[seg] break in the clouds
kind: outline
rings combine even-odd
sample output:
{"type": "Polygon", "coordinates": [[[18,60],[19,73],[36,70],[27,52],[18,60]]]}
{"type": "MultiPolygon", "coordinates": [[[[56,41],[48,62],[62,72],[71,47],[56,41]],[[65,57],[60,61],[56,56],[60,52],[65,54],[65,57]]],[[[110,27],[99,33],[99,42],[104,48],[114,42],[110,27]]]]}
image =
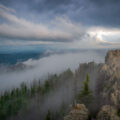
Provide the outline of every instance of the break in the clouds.
{"type": "Polygon", "coordinates": [[[120,1],[118,0],[100,0],[102,1],[96,0],[30,0],[32,1],[26,0],[0,0],[0,45],[14,45],[18,44],[22,45],[31,44],[47,44],[51,43],[54,44],[59,43],[66,46],[91,48],[98,47],[100,48],[105,47],[119,47],[120,45],[120,22],[119,24],[120,18],[120,13],[119,15],[120,7],[120,1]]]}

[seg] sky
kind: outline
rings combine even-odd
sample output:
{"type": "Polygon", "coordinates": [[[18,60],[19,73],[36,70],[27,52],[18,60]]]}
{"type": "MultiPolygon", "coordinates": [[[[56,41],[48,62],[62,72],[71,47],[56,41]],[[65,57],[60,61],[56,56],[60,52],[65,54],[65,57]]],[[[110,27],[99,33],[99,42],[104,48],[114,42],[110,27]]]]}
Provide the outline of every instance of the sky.
{"type": "Polygon", "coordinates": [[[0,0],[0,46],[6,46],[4,45],[10,46],[23,45],[21,46],[28,45],[39,45],[46,44],[50,46],[52,45],[65,47],[72,48],[120,48],[120,0],[0,0]]]}

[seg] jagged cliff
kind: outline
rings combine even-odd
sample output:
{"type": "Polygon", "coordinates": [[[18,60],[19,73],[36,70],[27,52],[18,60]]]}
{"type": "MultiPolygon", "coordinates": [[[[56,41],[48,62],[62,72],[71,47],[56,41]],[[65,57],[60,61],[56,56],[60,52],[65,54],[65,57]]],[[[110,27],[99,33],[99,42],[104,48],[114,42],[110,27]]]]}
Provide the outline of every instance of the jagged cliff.
{"type": "MultiPolygon", "coordinates": [[[[117,112],[120,112],[120,50],[111,50],[110,52],[109,50],[105,58],[105,63],[103,64],[97,65],[97,71],[95,75],[94,74],[96,80],[95,93],[95,99],[94,103],[92,107],[95,108],[96,108],[97,112],[95,113],[96,118],[94,119],[101,120],[120,120],[119,113],[117,112]]],[[[85,119],[81,119],[83,118],[83,115],[78,114],[80,115],[76,117],[73,116],[77,113],[74,112],[74,115],[70,113],[67,118],[65,116],[65,120],[85,120],[85,119]]],[[[86,114],[86,120],[88,119],[88,114],[86,114]]],[[[80,109],[79,112],[83,110],[84,112],[84,109],[80,109]]],[[[91,113],[90,109],[89,112],[90,113],[91,113]]],[[[82,68],[83,66],[83,65],[81,66],[82,68]]],[[[84,67],[85,69],[85,64],[84,67]]],[[[83,67],[82,69],[83,72],[83,67]]],[[[72,109],[71,112],[73,111],[72,109]]]]}
{"type": "Polygon", "coordinates": [[[105,58],[105,63],[102,67],[100,71],[100,73],[98,77],[97,84],[97,94],[99,93],[103,100],[102,99],[103,104],[108,103],[117,107],[119,107],[120,101],[120,50],[113,50],[108,52],[105,58]]]}

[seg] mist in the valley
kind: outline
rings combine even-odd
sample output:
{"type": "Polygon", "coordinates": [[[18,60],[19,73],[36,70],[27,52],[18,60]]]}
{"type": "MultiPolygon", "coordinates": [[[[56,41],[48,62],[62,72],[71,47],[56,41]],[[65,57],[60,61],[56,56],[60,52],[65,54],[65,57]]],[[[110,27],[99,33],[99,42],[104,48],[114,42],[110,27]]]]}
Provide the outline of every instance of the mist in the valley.
{"type": "Polygon", "coordinates": [[[73,78],[69,78],[71,79],[66,79],[65,82],[62,81],[57,88],[53,91],[46,95],[41,98],[35,97],[37,98],[33,98],[31,104],[29,104],[28,109],[27,107],[28,111],[26,113],[22,112],[15,117],[11,118],[14,120],[20,120],[24,119],[29,120],[40,120],[38,119],[44,120],[49,109],[51,113],[55,115],[57,111],[58,113],[56,114],[59,114],[59,118],[56,119],[61,120],[61,113],[60,113],[63,108],[62,108],[64,104],[65,109],[68,111],[71,103],[72,103],[74,92],[74,85],[73,87],[74,83],[73,78]]]}
{"type": "MultiPolygon", "coordinates": [[[[103,50],[103,52],[95,51],[95,50],[93,51],[84,51],[73,53],[56,54],[48,56],[49,57],[44,57],[36,60],[30,59],[22,63],[22,65],[26,66],[25,68],[18,71],[17,69],[9,70],[9,72],[4,70],[0,70],[1,71],[0,76],[0,91],[3,91],[7,89],[13,88],[19,86],[22,82],[26,82],[27,83],[31,82],[35,79],[41,79],[41,82],[43,82],[43,78],[47,77],[49,75],[47,74],[52,74],[56,73],[58,74],[62,72],[68,68],[69,68],[74,71],[79,65],[80,63],[84,63],[92,61],[99,63],[100,63],[104,62],[104,58],[105,54],[103,50]]],[[[4,69],[3,65],[0,69],[4,69]]]]}
{"type": "MultiPolygon", "coordinates": [[[[69,68],[67,71],[63,72],[58,75],[59,77],[55,79],[53,78],[51,79],[55,81],[58,80],[55,85],[55,89],[49,92],[48,94],[41,96],[38,95],[33,97],[31,102],[28,102],[28,104],[26,112],[21,111],[17,116],[13,117],[12,116],[12,120],[20,120],[24,119],[29,120],[40,120],[38,119],[45,120],[48,110],[53,114],[51,115],[55,118],[52,120],[62,120],[63,116],[62,117],[62,112],[66,113],[69,112],[70,108],[70,106],[73,102],[75,100],[74,95],[75,97],[75,82],[76,84],[76,94],[78,95],[83,85],[83,82],[86,78],[87,73],[89,73],[90,79],[90,87],[92,91],[93,95],[95,95],[95,90],[97,78],[99,72],[98,72],[101,66],[101,64],[97,64],[93,62],[88,62],[90,63],[81,63],[79,66],[78,65],[75,73],[73,72],[72,75],[69,70],[69,68]],[[76,76],[75,78],[75,74],[76,73],[76,76]],[[75,80],[76,79],[76,82],[75,80]]],[[[95,111],[97,107],[98,103],[97,100],[87,106],[90,111],[95,111]],[[97,106],[95,107],[90,107],[92,106],[97,106]]],[[[50,77],[49,75],[48,79],[50,77]]],[[[52,82],[51,80],[50,82],[52,82]]],[[[77,102],[79,102],[78,100],[77,102]]]]}
{"type": "MultiPolygon", "coordinates": [[[[33,85],[38,80],[43,87],[44,85],[44,81],[48,79],[49,79],[53,73],[53,77],[56,73],[58,77],[54,85],[55,89],[51,90],[48,94],[43,95],[37,94],[34,97],[27,101],[27,106],[25,110],[20,110],[16,116],[11,116],[7,119],[9,120],[24,120],[22,119],[31,120],[45,120],[48,111],[49,109],[51,113],[54,118],[53,120],[62,120],[64,116],[62,112],[64,111],[65,115],[70,109],[70,105],[72,104],[74,100],[75,91],[75,75],[75,71],[77,71],[77,77],[76,75],[77,83],[77,95],[82,88],[83,82],[86,78],[87,73],[89,73],[90,79],[90,87],[94,94],[97,76],[99,68],[99,64],[96,63],[104,63],[105,52],[103,51],[95,51],[90,50],[92,51],[83,51],[59,54],[56,54],[41,58],[36,60],[30,59],[21,63],[16,63],[18,64],[8,67],[10,66],[3,66],[2,64],[0,71],[0,91],[3,92],[3,91],[17,87],[19,87],[22,82],[26,82],[28,86],[30,82],[33,85]],[[71,74],[69,71],[65,72],[69,67],[73,72],[71,74]]],[[[90,109],[93,108],[94,107],[90,107],[90,109]]],[[[93,102],[96,103],[97,105],[97,102],[93,102]]]]}

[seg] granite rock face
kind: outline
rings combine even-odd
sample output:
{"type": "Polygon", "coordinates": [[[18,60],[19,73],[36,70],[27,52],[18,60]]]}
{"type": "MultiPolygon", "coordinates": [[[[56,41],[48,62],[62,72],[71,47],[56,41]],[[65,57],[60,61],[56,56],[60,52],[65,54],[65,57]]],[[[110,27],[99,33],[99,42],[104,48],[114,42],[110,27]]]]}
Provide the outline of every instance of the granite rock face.
{"type": "Polygon", "coordinates": [[[118,64],[120,64],[119,60],[120,62],[120,50],[112,50],[108,52],[105,58],[105,63],[109,65],[112,64],[116,63],[115,64],[117,63],[118,64]]]}
{"type": "Polygon", "coordinates": [[[72,109],[68,115],[64,117],[64,120],[88,120],[88,116],[89,114],[88,110],[85,106],[84,104],[77,104],[75,108],[72,108],[72,109]]]}
{"type": "Polygon", "coordinates": [[[103,104],[110,104],[117,107],[120,107],[120,50],[111,50],[113,51],[109,51],[106,56],[105,60],[105,64],[102,66],[98,77],[96,89],[97,89],[97,94],[99,94],[102,99],[103,104]]]}
{"type": "Polygon", "coordinates": [[[109,105],[104,105],[101,109],[97,116],[97,120],[120,120],[120,119],[117,115],[117,111],[116,108],[113,107],[109,105]]]}

